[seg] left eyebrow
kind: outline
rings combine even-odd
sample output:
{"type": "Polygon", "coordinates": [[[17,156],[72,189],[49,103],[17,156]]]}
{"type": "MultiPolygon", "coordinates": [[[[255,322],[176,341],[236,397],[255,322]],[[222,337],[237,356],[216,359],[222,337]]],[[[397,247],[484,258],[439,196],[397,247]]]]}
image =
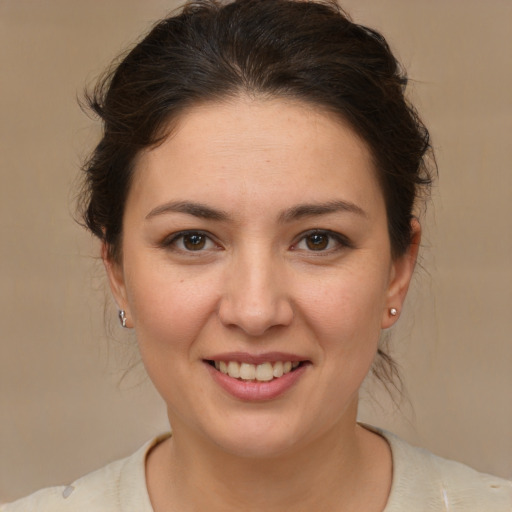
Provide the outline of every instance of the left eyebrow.
{"type": "Polygon", "coordinates": [[[364,210],[354,203],[341,200],[329,201],[331,202],[304,204],[298,205],[284,211],[279,216],[279,220],[282,224],[288,222],[306,217],[325,215],[334,213],[345,212],[368,218],[367,214],[364,210]]]}
{"type": "Polygon", "coordinates": [[[186,201],[172,201],[156,207],[146,215],[146,220],[156,216],[169,213],[182,213],[201,218],[219,221],[223,221],[228,220],[229,216],[225,211],[212,208],[204,204],[186,201]]]}

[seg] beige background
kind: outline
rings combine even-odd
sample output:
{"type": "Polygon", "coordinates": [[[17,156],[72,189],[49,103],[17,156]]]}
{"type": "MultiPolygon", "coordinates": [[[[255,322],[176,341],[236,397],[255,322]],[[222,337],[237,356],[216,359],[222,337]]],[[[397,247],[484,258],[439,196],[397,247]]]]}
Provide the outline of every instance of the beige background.
{"type": "MultiPolygon", "coordinates": [[[[111,322],[115,340],[109,339],[104,326],[104,305],[108,298],[95,242],[72,221],[73,198],[79,163],[96,139],[98,127],[81,113],[75,99],[117,53],[176,3],[162,0],[81,1],[77,0],[0,0],[0,412],[0,500],[12,499],[51,483],[64,483],[129,452],[166,427],[163,406],[138,366],[120,383],[124,371],[136,357],[132,338],[111,322]]],[[[398,412],[382,392],[374,389],[362,401],[361,419],[388,428],[444,456],[461,460],[481,470],[512,478],[512,183],[510,136],[512,132],[512,36],[512,2],[508,0],[348,0],[343,4],[355,19],[382,30],[414,78],[412,94],[432,133],[441,172],[428,219],[422,262],[406,311],[393,335],[395,352],[401,363],[409,399],[398,412]]],[[[107,319],[115,316],[108,306],[107,319]]]]}

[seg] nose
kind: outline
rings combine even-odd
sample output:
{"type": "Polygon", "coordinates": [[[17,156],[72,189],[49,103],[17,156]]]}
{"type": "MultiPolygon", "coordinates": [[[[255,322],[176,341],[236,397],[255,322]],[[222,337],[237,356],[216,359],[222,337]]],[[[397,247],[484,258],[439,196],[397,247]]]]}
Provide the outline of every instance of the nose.
{"type": "Polygon", "coordinates": [[[219,308],[219,317],[222,323],[226,326],[239,328],[249,336],[261,336],[273,327],[290,325],[293,319],[294,313],[283,270],[280,265],[273,261],[270,255],[253,254],[236,258],[231,263],[224,284],[224,291],[219,308]]]}

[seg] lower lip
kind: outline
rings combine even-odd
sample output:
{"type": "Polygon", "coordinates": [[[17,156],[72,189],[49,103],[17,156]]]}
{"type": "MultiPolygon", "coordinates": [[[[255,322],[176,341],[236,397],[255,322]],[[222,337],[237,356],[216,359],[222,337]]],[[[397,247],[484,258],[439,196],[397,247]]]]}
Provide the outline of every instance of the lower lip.
{"type": "Polygon", "coordinates": [[[262,401],[275,399],[282,395],[294,385],[304,374],[308,365],[304,364],[278,378],[275,378],[271,381],[261,382],[263,381],[246,381],[233,378],[217,370],[209,364],[205,363],[213,378],[223,389],[236,398],[247,401],[262,401]]]}

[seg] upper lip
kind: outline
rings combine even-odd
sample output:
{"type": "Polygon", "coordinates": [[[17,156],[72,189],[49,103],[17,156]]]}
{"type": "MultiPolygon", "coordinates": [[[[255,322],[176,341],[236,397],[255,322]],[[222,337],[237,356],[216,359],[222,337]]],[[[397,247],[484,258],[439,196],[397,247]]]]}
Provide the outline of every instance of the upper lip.
{"type": "Polygon", "coordinates": [[[280,352],[269,352],[258,354],[253,354],[245,352],[230,352],[228,353],[222,353],[206,358],[206,360],[213,361],[225,361],[223,362],[235,361],[241,363],[247,363],[256,365],[268,362],[274,363],[279,361],[284,362],[290,361],[291,362],[300,362],[307,361],[308,359],[299,355],[295,354],[280,352]]]}

